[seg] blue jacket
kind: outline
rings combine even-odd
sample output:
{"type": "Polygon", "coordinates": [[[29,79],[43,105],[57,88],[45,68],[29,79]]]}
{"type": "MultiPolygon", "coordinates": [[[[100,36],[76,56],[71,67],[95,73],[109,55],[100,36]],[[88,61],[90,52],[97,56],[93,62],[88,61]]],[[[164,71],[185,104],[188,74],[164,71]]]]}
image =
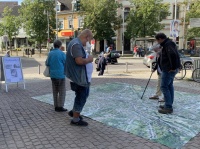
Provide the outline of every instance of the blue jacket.
{"type": "Polygon", "coordinates": [[[49,66],[50,73],[50,77],[53,78],[57,79],[61,79],[65,78],[64,68],[66,60],[66,55],[59,49],[54,49],[50,52],[49,53],[47,59],[45,63],[46,63],[46,66],[49,66]]]}

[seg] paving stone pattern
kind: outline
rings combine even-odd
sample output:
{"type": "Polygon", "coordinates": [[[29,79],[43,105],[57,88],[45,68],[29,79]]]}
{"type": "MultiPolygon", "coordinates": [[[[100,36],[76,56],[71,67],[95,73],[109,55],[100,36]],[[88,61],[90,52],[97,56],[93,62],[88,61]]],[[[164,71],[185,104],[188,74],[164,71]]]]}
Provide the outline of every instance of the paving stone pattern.
{"type": "MultiPolygon", "coordinates": [[[[31,99],[32,96],[41,95],[51,93],[51,83],[49,79],[44,80],[27,80],[26,87],[26,91],[19,87],[17,88],[15,84],[9,86],[9,92],[6,93],[3,85],[0,94],[0,149],[70,149],[123,149],[121,148],[130,149],[167,149],[168,147],[162,145],[133,135],[125,132],[105,125],[96,121],[86,118],[84,119],[89,122],[89,127],[75,127],[70,125],[69,123],[71,119],[66,113],[58,113],[54,111],[53,106],[31,99]]],[[[92,85],[105,83],[106,82],[118,82],[131,83],[145,86],[147,81],[147,80],[119,78],[99,78],[93,79],[92,85]]],[[[185,145],[183,149],[198,149],[200,146],[200,136],[199,134],[185,145]]],[[[176,87],[176,90],[185,91],[185,87],[176,87]]],[[[149,86],[155,87],[155,82],[151,82],[149,86]]],[[[196,90],[186,89],[190,92],[196,93],[196,90]]],[[[67,90],[69,90],[69,82],[67,82],[67,90]]]]}

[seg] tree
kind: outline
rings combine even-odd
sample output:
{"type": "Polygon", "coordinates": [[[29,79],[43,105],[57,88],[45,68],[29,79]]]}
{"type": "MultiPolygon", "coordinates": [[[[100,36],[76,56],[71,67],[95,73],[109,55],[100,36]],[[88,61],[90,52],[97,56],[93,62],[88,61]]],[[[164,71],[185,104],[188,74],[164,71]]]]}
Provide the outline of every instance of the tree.
{"type": "Polygon", "coordinates": [[[121,5],[117,2],[114,0],[81,0],[81,8],[80,8],[84,16],[85,16],[84,21],[84,28],[88,28],[91,29],[94,35],[94,39],[98,40],[102,40],[106,39],[107,40],[111,40],[115,35],[115,30],[116,30],[121,27],[120,26],[122,21],[121,16],[118,16],[117,13],[117,8],[120,8],[121,5]]]}
{"type": "MultiPolygon", "coordinates": [[[[198,0],[194,0],[189,4],[187,3],[185,4],[189,6],[189,10],[186,15],[186,24],[189,24],[190,18],[200,18],[200,8],[199,10],[200,6],[200,1],[198,0]]],[[[196,37],[200,37],[200,27],[195,27],[188,29],[186,36],[188,40],[189,39],[196,37]]]]}
{"type": "Polygon", "coordinates": [[[55,18],[54,1],[45,1],[41,2],[41,0],[24,0],[22,4],[21,5],[20,13],[23,21],[23,27],[30,38],[30,40],[38,42],[39,48],[41,54],[41,46],[43,42],[47,42],[48,37],[47,30],[48,32],[48,27],[47,14],[43,13],[46,11],[48,11],[49,17],[49,22],[50,26],[49,30],[50,40],[54,40],[52,39],[55,38],[55,32],[54,32],[56,24],[55,18]]]}
{"type": "Polygon", "coordinates": [[[163,19],[164,19],[170,14],[169,9],[169,3],[162,3],[162,0],[131,0],[133,6],[128,16],[126,21],[127,23],[126,31],[125,34],[126,38],[130,39],[136,37],[142,37],[155,35],[155,31],[158,31],[164,28],[164,25],[160,23],[163,19]]]}
{"type": "Polygon", "coordinates": [[[19,17],[14,16],[12,13],[12,9],[7,7],[5,7],[2,15],[3,16],[2,21],[2,23],[0,25],[1,30],[0,32],[3,34],[8,36],[9,44],[9,46],[11,50],[11,55],[12,53],[12,47],[11,40],[12,42],[12,37],[18,35],[19,31],[19,29],[21,25],[19,18],[19,17]]]}

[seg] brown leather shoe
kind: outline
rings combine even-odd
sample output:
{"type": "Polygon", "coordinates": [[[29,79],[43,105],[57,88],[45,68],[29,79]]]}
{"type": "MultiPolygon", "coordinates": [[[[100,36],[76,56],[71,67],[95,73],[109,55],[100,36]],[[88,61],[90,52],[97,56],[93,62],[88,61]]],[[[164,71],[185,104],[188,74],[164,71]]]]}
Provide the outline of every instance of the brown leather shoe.
{"type": "Polygon", "coordinates": [[[148,98],[151,99],[158,100],[159,98],[159,96],[155,95],[151,97],[148,98]]]}

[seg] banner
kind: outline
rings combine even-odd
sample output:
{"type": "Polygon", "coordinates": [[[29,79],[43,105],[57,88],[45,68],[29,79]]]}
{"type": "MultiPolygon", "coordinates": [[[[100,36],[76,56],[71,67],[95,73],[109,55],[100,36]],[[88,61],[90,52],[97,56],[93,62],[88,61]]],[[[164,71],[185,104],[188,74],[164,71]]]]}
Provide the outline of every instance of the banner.
{"type": "Polygon", "coordinates": [[[179,37],[179,30],[180,32],[179,27],[179,22],[176,20],[172,20],[170,24],[170,37],[177,38],[175,37],[179,37]]]}

